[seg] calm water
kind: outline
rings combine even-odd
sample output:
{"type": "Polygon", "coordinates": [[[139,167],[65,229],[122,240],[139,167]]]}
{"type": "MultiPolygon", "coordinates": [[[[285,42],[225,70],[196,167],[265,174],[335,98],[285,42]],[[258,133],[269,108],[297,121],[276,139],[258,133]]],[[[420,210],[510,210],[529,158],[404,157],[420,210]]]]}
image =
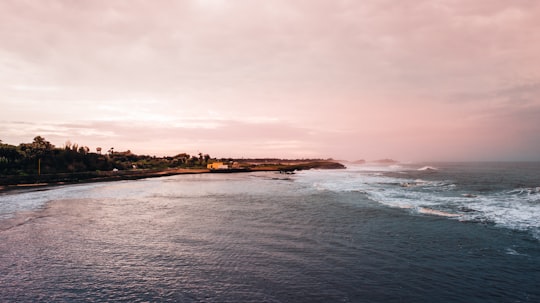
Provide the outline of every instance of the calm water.
{"type": "Polygon", "coordinates": [[[154,179],[60,187],[42,191],[14,192],[0,196],[0,302],[69,301],[101,302],[108,301],[141,302],[540,302],[540,163],[517,164],[499,163],[475,164],[446,163],[381,167],[353,166],[346,170],[302,172],[294,175],[266,173],[186,175],[154,179]]]}

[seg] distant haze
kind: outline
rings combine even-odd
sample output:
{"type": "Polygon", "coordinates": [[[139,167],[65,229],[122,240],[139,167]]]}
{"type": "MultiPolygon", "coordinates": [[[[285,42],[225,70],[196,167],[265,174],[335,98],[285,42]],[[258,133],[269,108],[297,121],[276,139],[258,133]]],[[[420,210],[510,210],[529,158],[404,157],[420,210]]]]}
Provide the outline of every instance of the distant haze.
{"type": "Polygon", "coordinates": [[[409,1],[379,0],[349,1],[295,0],[89,1],[7,1],[0,1],[0,140],[12,144],[30,141],[39,134],[59,147],[68,141],[95,148],[127,150],[140,154],[161,155],[202,152],[221,157],[330,157],[349,160],[391,158],[403,161],[440,160],[540,160],[540,0],[413,0],[409,1]]]}

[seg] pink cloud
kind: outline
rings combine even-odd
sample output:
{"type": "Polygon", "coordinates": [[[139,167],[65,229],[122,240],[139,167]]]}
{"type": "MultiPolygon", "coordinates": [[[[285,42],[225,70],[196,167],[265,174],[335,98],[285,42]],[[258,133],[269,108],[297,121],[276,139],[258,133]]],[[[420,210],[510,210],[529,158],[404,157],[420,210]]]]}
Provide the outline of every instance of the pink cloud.
{"type": "Polygon", "coordinates": [[[212,147],[218,153],[229,153],[235,145],[254,155],[271,150],[276,153],[304,153],[353,158],[360,154],[375,158],[380,154],[391,157],[450,159],[482,158],[486,152],[493,158],[536,159],[539,149],[536,136],[540,128],[535,121],[539,106],[540,61],[539,2],[526,0],[514,1],[328,1],[194,1],[145,1],[65,1],[35,2],[3,1],[0,5],[0,120],[9,127],[0,131],[0,139],[19,143],[41,131],[60,139],[71,134],[92,142],[118,142],[117,134],[133,149],[147,149],[142,143],[154,139],[156,152],[170,150],[171,142],[212,147]],[[218,127],[175,127],[188,120],[210,122],[218,127]],[[16,127],[6,121],[17,121],[58,128],[16,127]],[[185,139],[177,139],[180,131],[185,139]]]}

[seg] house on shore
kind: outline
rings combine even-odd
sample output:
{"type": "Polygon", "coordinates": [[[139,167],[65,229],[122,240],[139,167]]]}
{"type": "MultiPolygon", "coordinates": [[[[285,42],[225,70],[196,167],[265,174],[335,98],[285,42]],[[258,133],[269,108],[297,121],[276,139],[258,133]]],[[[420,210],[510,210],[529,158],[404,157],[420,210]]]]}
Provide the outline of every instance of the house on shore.
{"type": "Polygon", "coordinates": [[[229,169],[229,167],[228,165],[223,163],[224,162],[212,162],[214,163],[207,164],[207,168],[210,169],[229,169]]]}

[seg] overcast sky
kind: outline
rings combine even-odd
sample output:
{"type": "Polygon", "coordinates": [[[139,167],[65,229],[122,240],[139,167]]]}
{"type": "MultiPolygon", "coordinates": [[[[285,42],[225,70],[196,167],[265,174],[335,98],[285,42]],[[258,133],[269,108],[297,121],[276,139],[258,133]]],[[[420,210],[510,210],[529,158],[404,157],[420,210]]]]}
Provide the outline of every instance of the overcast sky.
{"type": "Polygon", "coordinates": [[[405,161],[440,160],[540,160],[540,1],[532,0],[367,0],[359,1],[313,0],[69,1],[45,1],[0,0],[0,139],[7,144],[30,142],[38,134],[60,147],[68,140],[83,145],[132,151],[139,154],[168,155],[203,152],[218,157],[331,157],[348,160],[390,158],[405,161]]]}

